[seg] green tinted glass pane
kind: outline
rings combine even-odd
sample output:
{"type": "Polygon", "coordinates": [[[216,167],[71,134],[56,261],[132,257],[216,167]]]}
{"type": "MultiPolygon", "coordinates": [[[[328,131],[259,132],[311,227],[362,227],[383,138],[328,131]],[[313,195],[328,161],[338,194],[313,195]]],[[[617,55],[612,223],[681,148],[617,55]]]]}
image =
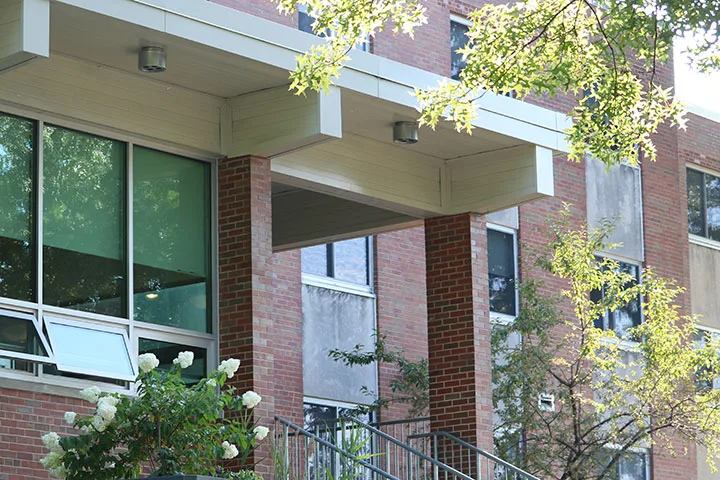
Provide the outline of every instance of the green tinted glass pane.
{"type": "Polygon", "coordinates": [[[0,314],[0,350],[11,352],[42,356],[47,357],[48,355],[39,337],[36,329],[31,319],[18,318],[0,314]]]}
{"type": "Polygon", "coordinates": [[[124,207],[125,199],[125,144],[112,140],[57,127],[46,126],[44,130],[43,197],[43,237],[44,303],[64,307],[116,316],[126,316],[124,207]]]}
{"type": "Polygon", "coordinates": [[[209,266],[210,262],[210,166],[205,163],[136,146],[133,159],[134,257],[134,320],[205,332],[210,332],[211,326],[209,266]]]}
{"type": "Polygon", "coordinates": [[[185,382],[190,383],[196,383],[207,375],[207,350],[203,348],[187,346],[161,341],[139,338],[139,354],[148,353],[154,353],[160,362],[159,369],[169,369],[180,352],[187,351],[192,351],[194,354],[194,360],[192,365],[182,370],[182,377],[185,382]]]}
{"type": "Polygon", "coordinates": [[[33,236],[34,225],[33,220],[34,199],[33,182],[34,137],[34,122],[15,117],[0,114],[0,193],[0,270],[0,296],[29,301],[35,301],[35,278],[36,266],[33,236]]]}

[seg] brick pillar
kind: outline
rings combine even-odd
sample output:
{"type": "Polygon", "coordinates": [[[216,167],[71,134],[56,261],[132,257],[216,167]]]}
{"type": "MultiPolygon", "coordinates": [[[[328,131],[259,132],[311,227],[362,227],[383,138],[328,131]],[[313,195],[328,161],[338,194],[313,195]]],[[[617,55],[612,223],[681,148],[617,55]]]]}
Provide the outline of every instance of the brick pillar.
{"type": "MultiPolygon", "coordinates": [[[[241,394],[248,390],[253,390],[262,396],[262,401],[256,409],[256,420],[265,426],[272,427],[273,417],[279,407],[287,417],[294,403],[297,410],[293,420],[297,420],[302,411],[302,351],[297,349],[293,352],[283,348],[290,340],[283,338],[284,332],[291,331],[296,335],[294,342],[301,342],[300,283],[299,262],[294,262],[293,254],[277,255],[272,254],[271,187],[270,159],[249,156],[219,161],[218,189],[220,360],[232,357],[242,360],[240,368],[230,382],[241,394]]],[[[268,457],[255,469],[262,474],[268,474],[272,466],[268,457]]],[[[259,461],[269,453],[267,440],[264,446],[251,462],[259,461]]]]}
{"type": "Polygon", "coordinates": [[[425,221],[428,321],[428,341],[430,376],[430,411],[432,431],[444,430],[485,450],[492,451],[492,415],[490,331],[488,304],[487,244],[485,221],[482,216],[473,213],[429,219],[425,221]]]}

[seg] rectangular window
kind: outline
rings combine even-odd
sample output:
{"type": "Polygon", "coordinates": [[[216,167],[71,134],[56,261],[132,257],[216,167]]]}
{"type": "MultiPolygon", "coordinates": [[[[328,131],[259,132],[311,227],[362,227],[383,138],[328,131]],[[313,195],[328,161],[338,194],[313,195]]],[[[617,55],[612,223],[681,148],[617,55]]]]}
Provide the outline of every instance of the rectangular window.
{"type": "MultiPolygon", "coordinates": [[[[628,329],[640,324],[642,320],[641,305],[641,299],[638,297],[623,307],[612,311],[606,311],[604,315],[595,320],[595,327],[607,330],[614,330],[617,336],[621,338],[629,339],[628,329]]],[[[636,284],[640,281],[640,266],[623,262],[618,262],[618,271],[631,275],[635,280],[626,286],[626,288],[636,284]]],[[[591,293],[591,300],[598,302],[605,298],[605,288],[600,290],[596,290],[591,293]]],[[[601,261],[600,257],[597,261],[601,261]]]]}
{"type": "Polygon", "coordinates": [[[470,25],[469,21],[461,17],[453,16],[450,22],[450,37],[451,59],[451,78],[458,81],[461,70],[466,66],[466,62],[462,54],[458,53],[458,49],[461,49],[465,47],[468,41],[467,35],[470,25]]]}
{"type": "Polygon", "coordinates": [[[516,235],[511,230],[500,230],[489,226],[487,232],[488,254],[489,296],[490,312],[513,316],[517,316],[516,263],[517,254],[516,245],[516,235]]]}
{"type": "Polygon", "coordinates": [[[16,117],[0,114],[0,193],[0,269],[0,296],[19,300],[36,301],[36,271],[34,213],[35,206],[34,169],[34,159],[36,128],[34,122],[16,117]]]}
{"type": "MultiPolygon", "coordinates": [[[[39,330],[37,321],[33,315],[4,310],[0,310],[0,356],[8,359],[47,362],[52,360],[49,354],[51,350],[44,337],[39,330]]],[[[5,361],[5,368],[14,368],[17,366],[11,366],[11,362],[5,361]]],[[[1,363],[0,368],[3,368],[1,363]]]]}
{"type": "MultiPolygon", "coordinates": [[[[298,30],[315,35],[317,34],[313,29],[313,25],[315,20],[307,11],[307,6],[300,4],[298,10],[298,30]]],[[[363,41],[358,43],[354,48],[366,52],[370,52],[370,39],[368,37],[363,41]]],[[[322,37],[328,37],[332,35],[332,33],[329,29],[318,35],[322,37]]]]}
{"type": "Polygon", "coordinates": [[[707,238],[716,241],[720,241],[720,178],[711,174],[691,169],[687,169],[688,226],[689,233],[707,238]]]}
{"type": "MultiPolygon", "coordinates": [[[[624,454],[615,464],[612,470],[611,478],[616,478],[620,480],[645,480],[649,479],[649,463],[648,454],[644,452],[637,452],[629,451],[624,454]]],[[[608,451],[612,451],[610,448],[608,451]]]]}
{"type": "Polygon", "coordinates": [[[43,192],[43,294],[45,304],[120,317],[126,317],[125,211],[125,165],[126,147],[124,143],[53,126],[46,126],[44,130],[43,192]]]}
{"type": "Polygon", "coordinates": [[[344,282],[357,285],[371,285],[371,274],[370,237],[365,237],[305,248],[301,252],[302,271],[307,274],[328,277],[344,282]]]}
{"type": "Polygon", "coordinates": [[[58,370],[99,377],[115,378],[129,381],[134,380],[137,374],[131,361],[128,336],[123,328],[100,325],[63,319],[45,315],[45,323],[55,357],[58,370]]]}
{"type": "Polygon", "coordinates": [[[210,284],[208,280],[210,272],[210,166],[205,163],[135,146],[133,159],[134,281],[134,320],[205,332],[211,332],[210,284]]]}
{"type": "Polygon", "coordinates": [[[0,356],[0,369],[22,371],[47,378],[58,376],[108,382],[125,386],[136,377],[131,354],[137,352],[141,337],[153,338],[154,346],[142,345],[165,356],[188,348],[196,352],[196,367],[204,377],[207,368],[208,352],[213,346],[211,297],[212,179],[210,164],[55,125],[0,113],[0,356]],[[186,336],[192,348],[169,342],[186,336]],[[181,329],[185,332],[166,332],[166,327],[181,329]],[[128,295],[132,283],[134,296],[128,295]]]}

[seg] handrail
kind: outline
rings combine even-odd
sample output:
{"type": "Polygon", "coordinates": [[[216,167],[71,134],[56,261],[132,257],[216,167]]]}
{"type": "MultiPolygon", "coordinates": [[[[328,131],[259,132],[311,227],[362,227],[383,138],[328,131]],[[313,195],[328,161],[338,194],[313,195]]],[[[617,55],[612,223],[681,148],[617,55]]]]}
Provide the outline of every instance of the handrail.
{"type": "Polygon", "coordinates": [[[400,480],[400,479],[384,471],[349,453],[316,435],[308,431],[277,415],[275,415],[275,421],[285,425],[287,427],[329,449],[345,457],[378,475],[383,478],[391,480],[400,480]]]}
{"type": "Polygon", "coordinates": [[[540,480],[539,478],[532,475],[500,458],[465,441],[445,431],[438,431],[436,432],[426,433],[410,435],[408,438],[413,439],[436,437],[441,436],[447,438],[461,446],[466,448],[477,454],[489,459],[498,464],[511,470],[527,480],[540,480]]]}
{"type": "Polygon", "coordinates": [[[475,480],[467,475],[466,475],[450,466],[443,463],[421,452],[413,447],[402,442],[370,425],[364,423],[352,417],[343,417],[339,420],[345,420],[355,424],[367,430],[393,444],[413,454],[430,463],[441,470],[456,476],[464,480],[475,480]]]}
{"type": "Polygon", "coordinates": [[[420,417],[416,418],[412,418],[399,420],[387,421],[375,422],[371,422],[368,424],[375,427],[390,426],[403,424],[414,423],[427,422],[431,420],[431,417],[420,417]]]}

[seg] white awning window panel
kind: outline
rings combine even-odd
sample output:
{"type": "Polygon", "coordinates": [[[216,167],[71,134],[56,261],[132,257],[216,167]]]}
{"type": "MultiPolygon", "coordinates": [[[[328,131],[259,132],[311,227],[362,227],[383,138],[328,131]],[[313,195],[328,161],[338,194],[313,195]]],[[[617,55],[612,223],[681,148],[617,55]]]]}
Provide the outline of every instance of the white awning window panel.
{"type": "Polygon", "coordinates": [[[47,340],[40,330],[39,325],[35,317],[30,314],[0,309],[0,357],[37,362],[54,363],[54,357],[47,340]]]}
{"type": "Polygon", "coordinates": [[[58,370],[86,375],[111,378],[130,381],[135,380],[137,373],[130,355],[131,350],[127,333],[125,329],[118,327],[114,327],[75,321],[53,316],[45,315],[44,320],[55,357],[58,370]]]}

